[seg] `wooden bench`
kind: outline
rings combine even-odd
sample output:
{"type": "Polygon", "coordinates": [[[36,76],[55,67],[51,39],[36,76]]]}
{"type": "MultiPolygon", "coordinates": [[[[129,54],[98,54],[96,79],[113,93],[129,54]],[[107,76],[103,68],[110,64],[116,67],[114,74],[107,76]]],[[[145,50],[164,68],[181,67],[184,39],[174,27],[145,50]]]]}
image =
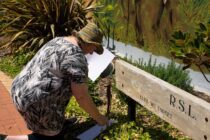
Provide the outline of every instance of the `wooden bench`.
{"type": "Polygon", "coordinates": [[[116,80],[116,85],[119,90],[131,98],[128,104],[128,114],[129,118],[134,120],[136,111],[135,110],[135,105],[137,101],[139,103],[154,113],[158,116],[186,134],[187,135],[196,140],[206,140],[210,139],[210,103],[203,100],[164,81],[136,67],[122,60],[116,60],[115,64],[116,80]]]}

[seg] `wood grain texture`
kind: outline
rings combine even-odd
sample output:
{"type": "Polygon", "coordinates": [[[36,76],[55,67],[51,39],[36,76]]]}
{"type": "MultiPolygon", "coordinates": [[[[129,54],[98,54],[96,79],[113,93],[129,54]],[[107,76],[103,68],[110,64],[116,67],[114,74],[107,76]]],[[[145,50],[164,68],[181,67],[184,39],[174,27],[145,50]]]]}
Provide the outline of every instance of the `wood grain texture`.
{"type": "Polygon", "coordinates": [[[206,140],[210,139],[210,104],[203,100],[194,96],[189,93],[178,88],[154,76],[133,66],[126,62],[121,60],[116,60],[115,64],[116,72],[116,84],[117,88],[130,97],[157,115],[164,120],[168,122],[178,129],[185,133],[187,135],[196,140],[206,140]]]}

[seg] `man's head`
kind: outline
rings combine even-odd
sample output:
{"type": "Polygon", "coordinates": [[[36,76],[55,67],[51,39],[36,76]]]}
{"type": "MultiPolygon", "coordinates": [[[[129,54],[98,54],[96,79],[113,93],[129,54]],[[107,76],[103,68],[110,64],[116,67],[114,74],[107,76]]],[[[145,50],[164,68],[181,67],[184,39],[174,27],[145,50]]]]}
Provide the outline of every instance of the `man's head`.
{"type": "Polygon", "coordinates": [[[88,50],[88,52],[92,50],[99,54],[102,54],[103,53],[103,49],[102,44],[103,36],[102,32],[97,25],[91,22],[92,23],[89,23],[83,28],[79,31],[78,32],[74,31],[73,34],[75,36],[79,39],[79,44],[84,48],[82,49],[88,50]]]}

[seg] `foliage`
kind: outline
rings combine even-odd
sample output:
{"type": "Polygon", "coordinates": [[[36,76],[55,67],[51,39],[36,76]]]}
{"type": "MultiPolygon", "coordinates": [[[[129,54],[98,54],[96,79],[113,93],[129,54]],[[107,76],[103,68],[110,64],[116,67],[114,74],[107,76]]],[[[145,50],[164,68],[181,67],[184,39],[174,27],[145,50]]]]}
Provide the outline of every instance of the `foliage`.
{"type": "MultiPolygon", "coordinates": [[[[118,122],[107,129],[96,138],[97,139],[102,140],[100,139],[113,140],[126,140],[130,139],[151,140],[155,139],[186,140],[190,140],[175,128],[161,119],[145,108],[141,106],[137,106],[137,114],[136,121],[134,122],[129,122],[127,117],[126,114],[126,104],[122,104],[116,96],[115,95],[112,101],[112,111],[110,115],[110,117],[116,120],[118,120],[118,122]]],[[[77,135],[91,127],[92,126],[82,125],[85,123],[89,123],[90,120],[94,123],[90,123],[93,124],[95,123],[89,118],[88,114],[83,111],[78,105],[76,102],[75,98],[72,98],[66,110],[66,115],[67,117],[72,116],[76,116],[80,121],[81,122],[74,127],[70,130],[71,134],[72,134],[76,133],[77,135]]],[[[104,107],[105,108],[100,108],[100,112],[103,112],[107,109],[104,107]]]]}
{"type": "Polygon", "coordinates": [[[209,10],[209,6],[210,0],[195,0],[173,1],[167,1],[167,3],[163,9],[162,15],[157,15],[161,13],[157,9],[161,9],[161,5],[162,0],[153,0],[149,1],[143,0],[116,0],[118,7],[115,7],[115,12],[117,16],[114,16],[112,20],[118,22],[118,23],[115,29],[115,38],[119,38],[123,42],[135,44],[136,46],[141,47],[142,43],[145,47],[144,49],[153,47],[155,48],[154,52],[157,52],[159,49],[159,44],[156,43],[163,40],[164,46],[169,46],[169,40],[174,29],[178,29],[178,30],[182,29],[186,31],[191,30],[197,23],[202,22],[207,22],[209,18],[210,14],[209,10]],[[153,24],[157,29],[153,30],[153,24]],[[155,24],[159,23],[159,25],[155,24]]]}
{"type": "Polygon", "coordinates": [[[133,139],[146,140],[150,140],[151,138],[148,132],[143,132],[143,128],[138,126],[135,122],[129,122],[125,123],[114,129],[110,129],[106,135],[104,137],[102,133],[103,139],[108,140],[112,139],[113,140],[126,140],[133,139]]]}
{"type": "Polygon", "coordinates": [[[143,70],[148,72],[171,84],[180,88],[188,92],[192,92],[193,89],[191,85],[190,86],[191,80],[187,71],[183,71],[181,65],[180,66],[176,66],[175,62],[171,62],[166,66],[163,64],[156,65],[156,59],[153,64],[152,62],[152,58],[151,56],[147,64],[145,61],[144,63],[143,59],[139,59],[138,63],[137,61],[134,61],[133,63],[132,59],[126,58],[125,59],[126,61],[130,61],[129,62],[143,70]]]}
{"type": "Polygon", "coordinates": [[[81,109],[78,103],[77,103],[75,98],[73,97],[72,97],[68,104],[66,108],[66,112],[65,110],[66,114],[66,116],[69,117],[76,116],[80,116],[84,119],[88,119],[89,115],[83,110],[81,109]]]}
{"type": "Polygon", "coordinates": [[[31,50],[36,51],[44,44],[51,39],[57,36],[61,36],[70,35],[73,30],[78,30],[86,25],[87,21],[86,14],[94,9],[91,4],[84,7],[83,0],[33,0],[28,1],[24,0],[7,0],[1,2],[0,9],[0,13],[5,13],[0,15],[0,21],[3,21],[4,25],[0,30],[1,34],[0,35],[1,36],[12,38],[2,47],[12,47],[13,52],[23,50],[31,50]]]}
{"type": "MultiPolygon", "coordinates": [[[[138,139],[142,140],[149,139],[147,140],[159,139],[182,140],[187,140],[189,139],[176,129],[153,114],[146,109],[140,106],[137,106],[137,113],[136,122],[128,122],[128,120],[126,114],[125,116],[127,108],[125,103],[124,105],[124,103],[119,101],[119,100],[115,95],[116,89],[113,93],[112,108],[111,112],[110,117],[115,119],[118,120],[118,123],[112,126],[106,131],[101,134],[98,139],[113,139],[117,140],[130,138],[131,139],[139,138],[138,139]]],[[[83,131],[88,128],[92,126],[88,125],[85,124],[89,123],[93,124],[95,123],[89,116],[85,111],[80,108],[74,97],[72,97],[66,109],[66,117],[76,116],[80,123],[75,125],[71,130],[73,130],[69,132],[76,134],[83,132],[83,131]]],[[[15,69],[17,70],[17,66],[18,66],[22,65],[20,69],[22,68],[29,56],[28,56],[20,54],[15,57],[13,57],[7,56],[0,60],[0,69],[3,68],[7,67],[7,65],[11,67],[11,66],[16,65],[15,69]],[[3,59],[8,61],[9,63],[2,61],[3,59]],[[4,66],[1,65],[4,64],[4,66]]],[[[88,90],[92,91],[97,92],[97,88],[96,83],[90,83],[90,89],[88,90]]],[[[106,106],[102,107],[104,108],[100,107],[101,108],[100,112],[106,112],[106,106]]],[[[11,70],[10,67],[9,69],[5,69],[7,70],[11,70]]]]}
{"type": "Polygon", "coordinates": [[[112,118],[118,121],[118,122],[110,127],[98,137],[95,139],[100,140],[104,139],[107,140],[158,140],[162,140],[160,139],[167,140],[188,140],[190,139],[185,136],[183,136],[182,132],[180,132],[175,128],[145,108],[143,106],[137,105],[136,114],[136,118],[135,122],[130,122],[126,114],[127,110],[127,105],[120,102],[119,98],[116,98],[116,96],[113,97],[115,97],[112,101],[112,106],[111,118],[112,118]]]}
{"type": "Polygon", "coordinates": [[[4,72],[13,77],[17,75],[21,70],[23,67],[28,61],[29,60],[34,56],[34,53],[33,52],[29,52],[26,54],[19,53],[17,54],[12,56],[8,56],[2,57],[0,59],[0,70],[4,72]]]}
{"type": "Polygon", "coordinates": [[[98,88],[97,84],[98,86],[98,80],[97,80],[94,82],[93,83],[90,79],[88,82],[88,91],[90,95],[91,96],[93,101],[96,105],[97,106],[99,106],[103,104],[103,102],[99,97],[98,88]]]}
{"type": "Polygon", "coordinates": [[[190,31],[189,32],[193,31],[193,30],[197,23],[204,23],[208,21],[210,16],[209,9],[208,11],[210,2],[209,0],[187,0],[185,1],[179,1],[178,9],[179,9],[179,20],[176,26],[177,26],[176,28],[186,31],[190,31]]]}
{"type": "Polygon", "coordinates": [[[105,36],[107,40],[107,48],[111,50],[114,50],[115,48],[114,42],[115,36],[115,28],[118,22],[112,19],[117,15],[116,10],[115,10],[117,6],[117,2],[114,0],[101,0],[103,1],[98,1],[98,5],[101,5],[101,7],[97,9],[97,12],[95,12],[95,16],[97,21],[98,21],[100,27],[104,32],[105,36]],[[110,38],[114,39],[113,40],[113,46],[110,46],[110,38]]]}
{"type": "Polygon", "coordinates": [[[194,65],[198,67],[208,82],[210,82],[205,75],[203,71],[203,68],[206,68],[209,72],[210,70],[210,25],[210,20],[207,26],[203,25],[205,24],[200,23],[199,26],[194,33],[185,32],[179,31],[174,32],[173,36],[172,34],[173,39],[171,41],[172,44],[171,51],[172,56],[175,58],[181,59],[182,61],[185,65],[182,69],[186,69],[194,65]]]}

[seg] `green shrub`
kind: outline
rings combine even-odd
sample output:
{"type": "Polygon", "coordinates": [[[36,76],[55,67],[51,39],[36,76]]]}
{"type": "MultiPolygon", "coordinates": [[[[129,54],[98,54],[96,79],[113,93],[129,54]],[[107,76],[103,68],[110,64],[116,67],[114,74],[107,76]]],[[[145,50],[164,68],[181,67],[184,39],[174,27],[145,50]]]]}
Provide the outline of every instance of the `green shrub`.
{"type": "Polygon", "coordinates": [[[137,106],[137,114],[135,122],[129,122],[127,117],[126,115],[122,115],[122,110],[126,109],[124,108],[125,104],[118,107],[119,114],[115,113],[112,117],[116,120],[118,120],[118,123],[114,124],[110,127],[97,138],[95,139],[100,140],[104,139],[107,140],[190,140],[190,138],[186,137],[175,128],[166,122],[161,119],[151,112],[146,109],[146,108],[139,106],[137,106]]]}
{"type": "Polygon", "coordinates": [[[176,24],[176,29],[186,31],[193,32],[194,28],[195,28],[197,23],[206,23],[209,19],[210,16],[209,11],[209,7],[210,1],[208,0],[187,0],[183,1],[179,1],[179,4],[177,8],[180,9],[177,11],[180,18],[179,18],[177,26],[176,24]]]}
{"type": "Polygon", "coordinates": [[[10,76],[13,77],[19,73],[22,68],[22,67],[17,64],[16,65],[13,61],[13,57],[11,55],[10,57],[6,57],[0,58],[0,70],[4,72],[10,76]]]}
{"type": "Polygon", "coordinates": [[[97,106],[99,106],[103,104],[103,102],[99,97],[98,88],[97,84],[98,86],[98,80],[97,80],[94,82],[93,83],[90,79],[88,82],[88,91],[93,101],[96,105],[97,106]]]}
{"type": "Polygon", "coordinates": [[[148,132],[144,132],[142,127],[137,126],[140,125],[135,123],[135,122],[128,122],[123,124],[116,126],[118,127],[114,126],[114,129],[110,129],[106,134],[101,134],[99,138],[99,139],[110,140],[130,140],[134,139],[145,140],[150,140],[151,138],[148,132]]]}
{"type": "Polygon", "coordinates": [[[57,36],[61,36],[70,35],[73,30],[79,30],[87,24],[87,20],[86,16],[88,12],[93,11],[93,7],[89,4],[87,7],[83,5],[84,0],[29,0],[31,1],[23,0],[3,0],[0,5],[0,13],[5,13],[0,15],[0,21],[2,21],[4,25],[0,30],[0,36],[12,38],[2,47],[12,47],[12,51],[18,51],[24,49],[37,51],[40,47],[51,39],[57,36]]]}
{"type": "Polygon", "coordinates": [[[75,98],[73,97],[72,97],[67,106],[65,112],[67,113],[65,115],[68,117],[75,116],[79,116],[85,118],[83,119],[88,119],[89,117],[89,116],[85,111],[81,109],[78,103],[77,103],[75,98]]]}
{"type": "Polygon", "coordinates": [[[123,59],[131,63],[141,69],[165,81],[186,91],[188,92],[192,92],[193,88],[191,85],[191,80],[189,76],[189,72],[184,70],[183,70],[181,65],[177,66],[176,65],[174,61],[170,62],[166,67],[164,64],[161,64],[157,65],[156,63],[156,59],[153,64],[151,55],[148,63],[144,62],[143,59],[139,59],[139,61],[132,61],[132,59],[125,58],[123,59]]]}
{"type": "Polygon", "coordinates": [[[184,67],[185,70],[193,65],[197,67],[201,72],[206,80],[210,83],[210,79],[207,78],[205,72],[206,69],[208,73],[209,72],[210,72],[210,28],[210,19],[209,21],[206,25],[202,23],[200,23],[198,27],[194,31],[194,33],[179,31],[175,31],[172,36],[173,38],[171,41],[171,50],[170,50],[172,57],[176,58],[182,61],[185,66],[184,67]]]}
{"type": "Polygon", "coordinates": [[[0,70],[4,72],[13,77],[15,77],[27,63],[34,55],[34,52],[29,52],[26,54],[20,52],[15,55],[9,56],[5,56],[0,58],[0,70]]]}

